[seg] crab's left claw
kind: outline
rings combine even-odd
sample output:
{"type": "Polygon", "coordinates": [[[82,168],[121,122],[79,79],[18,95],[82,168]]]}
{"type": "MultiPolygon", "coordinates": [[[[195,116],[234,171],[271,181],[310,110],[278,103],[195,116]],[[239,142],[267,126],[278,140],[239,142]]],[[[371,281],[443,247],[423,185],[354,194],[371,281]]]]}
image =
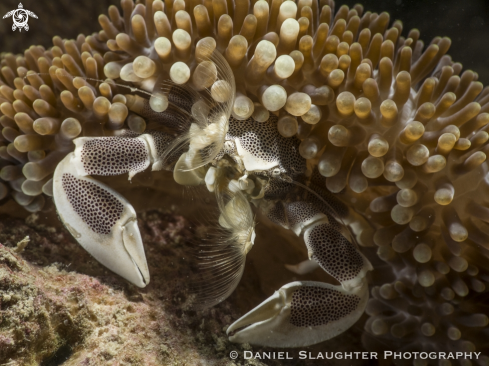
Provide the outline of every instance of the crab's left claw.
{"type": "Polygon", "coordinates": [[[81,176],[77,170],[77,165],[74,159],[74,154],[70,152],[57,167],[54,176],[53,193],[56,206],[60,219],[75,238],[95,259],[108,268],[139,287],[145,287],[149,282],[149,273],[141,237],[137,224],[136,214],[133,208],[124,197],[105,185],[88,176],[81,176]]]}
{"type": "Polygon", "coordinates": [[[360,317],[363,313],[368,300],[368,286],[365,280],[361,286],[347,292],[341,287],[319,282],[303,281],[305,282],[293,282],[283,286],[265,301],[232,324],[227,331],[229,338],[232,342],[244,343],[272,347],[300,347],[315,344],[332,338],[350,328],[360,317]]]}

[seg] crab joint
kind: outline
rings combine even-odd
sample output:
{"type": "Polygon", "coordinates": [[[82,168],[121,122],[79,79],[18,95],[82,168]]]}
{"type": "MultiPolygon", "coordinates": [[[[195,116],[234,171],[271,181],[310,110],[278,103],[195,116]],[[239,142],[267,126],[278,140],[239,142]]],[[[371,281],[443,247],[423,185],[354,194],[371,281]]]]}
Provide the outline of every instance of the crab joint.
{"type": "Polygon", "coordinates": [[[79,175],[76,167],[74,153],[69,153],[56,169],[53,181],[53,195],[60,219],[68,227],[79,243],[99,262],[138,287],[145,287],[149,282],[150,277],[140,233],[137,224],[137,217],[134,209],[124,197],[109,187],[88,176],[79,175]]]}

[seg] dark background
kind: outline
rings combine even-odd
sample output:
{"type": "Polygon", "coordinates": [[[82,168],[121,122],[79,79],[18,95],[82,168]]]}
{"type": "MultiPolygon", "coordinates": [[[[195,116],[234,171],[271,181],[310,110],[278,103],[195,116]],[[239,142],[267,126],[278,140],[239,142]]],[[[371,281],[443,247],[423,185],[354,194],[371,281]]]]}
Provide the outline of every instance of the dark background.
{"type": "MultiPolygon", "coordinates": [[[[465,68],[471,69],[479,73],[480,79],[485,85],[489,84],[489,0],[336,0],[336,8],[344,4],[351,6],[359,2],[363,4],[366,10],[377,12],[388,11],[391,16],[391,20],[398,19],[403,20],[405,36],[410,28],[418,28],[421,32],[421,37],[427,44],[434,36],[449,36],[452,40],[452,47],[449,52],[455,61],[461,62],[465,68]]],[[[99,14],[106,13],[109,5],[114,4],[119,5],[119,0],[86,0],[82,1],[66,0],[0,0],[0,17],[18,7],[18,2],[22,1],[24,8],[33,11],[39,19],[29,19],[30,30],[26,32],[12,31],[12,19],[0,19],[0,52],[21,52],[33,44],[40,44],[47,47],[51,45],[51,40],[54,35],[59,35],[63,38],[75,38],[79,33],[90,34],[100,29],[97,18],[99,14]]]]}

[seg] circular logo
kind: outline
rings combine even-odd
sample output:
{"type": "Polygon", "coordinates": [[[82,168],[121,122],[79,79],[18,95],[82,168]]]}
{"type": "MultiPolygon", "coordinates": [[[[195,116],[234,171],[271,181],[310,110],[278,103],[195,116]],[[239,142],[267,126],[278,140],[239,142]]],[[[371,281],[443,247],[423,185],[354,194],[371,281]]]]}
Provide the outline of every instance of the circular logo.
{"type": "Polygon", "coordinates": [[[19,3],[18,8],[8,12],[8,13],[3,16],[3,19],[7,18],[11,16],[13,21],[12,29],[14,32],[17,28],[20,32],[23,28],[27,31],[29,30],[28,21],[30,16],[37,19],[37,15],[30,11],[23,8],[23,4],[19,3]]]}
{"type": "Polygon", "coordinates": [[[238,356],[239,356],[237,351],[231,351],[229,355],[230,358],[233,359],[233,360],[238,358],[238,356]]]}
{"type": "Polygon", "coordinates": [[[12,16],[14,24],[19,28],[23,28],[27,24],[28,20],[28,15],[25,9],[17,9],[13,14],[13,16],[12,16]]]}

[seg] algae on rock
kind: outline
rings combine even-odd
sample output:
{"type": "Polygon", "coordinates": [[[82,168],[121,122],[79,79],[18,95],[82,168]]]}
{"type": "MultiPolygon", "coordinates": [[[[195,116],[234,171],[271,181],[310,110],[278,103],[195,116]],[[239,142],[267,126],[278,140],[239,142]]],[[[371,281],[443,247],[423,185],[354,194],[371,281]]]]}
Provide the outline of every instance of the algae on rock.
{"type": "MultiPolygon", "coordinates": [[[[146,289],[138,289],[104,268],[95,261],[74,241],[66,230],[36,224],[37,215],[31,215],[26,221],[4,217],[0,221],[0,262],[0,365],[17,366],[40,365],[44,366],[61,365],[145,365],[233,365],[228,356],[231,350],[242,351],[242,346],[230,344],[223,330],[239,314],[227,301],[215,308],[198,313],[189,309],[183,281],[189,276],[190,266],[185,257],[185,243],[191,240],[192,235],[184,218],[170,213],[155,212],[141,214],[139,224],[147,248],[148,260],[152,276],[151,283],[146,289]],[[16,253],[16,246],[27,234],[31,241],[23,253],[16,253]]],[[[251,359],[248,364],[262,364],[251,359]]]]}

